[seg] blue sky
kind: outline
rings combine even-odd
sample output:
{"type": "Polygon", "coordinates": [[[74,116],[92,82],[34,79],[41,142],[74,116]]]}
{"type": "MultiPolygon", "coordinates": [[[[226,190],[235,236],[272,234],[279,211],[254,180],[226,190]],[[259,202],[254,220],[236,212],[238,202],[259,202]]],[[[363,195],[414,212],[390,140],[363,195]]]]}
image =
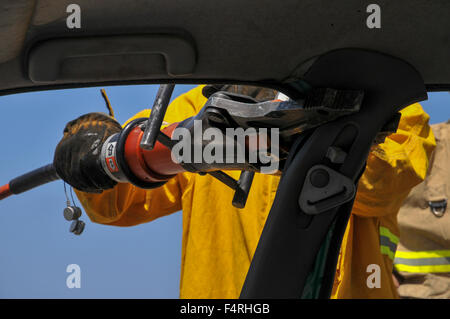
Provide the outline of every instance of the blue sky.
{"type": "MultiPolygon", "coordinates": [[[[178,298],[179,288],[182,219],[179,212],[146,224],[128,228],[105,226],[92,223],[84,213],[82,219],[87,223],[85,231],[81,236],[75,236],[68,231],[70,223],[65,220],[62,213],[65,206],[65,198],[62,181],[57,181],[17,196],[13,196],[0,202],[0,298],[178,298]],[[69,289],[66,285],[66,267],[70,264],[78,264],[81,269],[81,289],[69,289]]],[[[61,137],[65,123],[85,113],[96,111],[107,112],[98,87],[79,89],[49,91],[19,94],[0,97],[0,186],[16,176],[52,161],[54,149],[61,137]]],[[[142,109],[151,107],[158,87],[154,84],[133,86],[118,86],[105,88],[119,121],[123,122],[142,109]]],[[[450,94],[446,92],[429,93],[429,100],[421,103],[431,118],[431,124],[450,119],[450,94]]],[[[188,90],[194,86],[177,85],[173,97],[188,90]]]]}

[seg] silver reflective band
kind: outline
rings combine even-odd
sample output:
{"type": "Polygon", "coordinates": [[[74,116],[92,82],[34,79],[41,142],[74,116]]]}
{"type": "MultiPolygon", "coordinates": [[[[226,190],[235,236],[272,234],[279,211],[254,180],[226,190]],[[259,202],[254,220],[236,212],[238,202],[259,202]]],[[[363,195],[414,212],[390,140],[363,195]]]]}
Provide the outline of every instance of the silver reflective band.
{"type": "Polygon", "coordinates": [[[399,258],[395,258],[395,263],[398,264],[402,264],[414,266],[435,265],[443,265],[450,264],[450,257],[441,257],[439,258],[423,258],[417,259],[399,258]]]}
{"type": "Polygon", "coordinates": [[[395,256],[394,263],[395,268],[399,271],[415,273],[450,273],[450,250],[433,250],[429,251],[419,251],[413,252],[401,251],[397,251],[395,256]]]}
{"type": "Polygon", "coordinates": [[[125,176],[121,171],[117,163],[116,151],[116,147],[117,141],[119,134],[117,133],[108,138],[103,144],[100,157],[101,164],[106,174],[112,179],[120,183],[124,183],[128,182],[125,176]]]}

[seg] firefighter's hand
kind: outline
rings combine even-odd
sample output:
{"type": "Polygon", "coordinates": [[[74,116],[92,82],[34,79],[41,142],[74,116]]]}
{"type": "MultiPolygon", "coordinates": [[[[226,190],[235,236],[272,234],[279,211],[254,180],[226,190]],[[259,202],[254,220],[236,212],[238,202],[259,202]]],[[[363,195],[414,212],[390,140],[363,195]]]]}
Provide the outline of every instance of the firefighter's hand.
{"type": "Polygon", "coordinates": [[[100,154],[102,145],[107,138],[112,135],[121,131],[121,125],[111,117],[102,113],[88,113],[68,123],[64,130],[64,136],[57,146],[55,152],[53,164],[59,177],[75,188],[81,191],[95,193],[99,193],[107,189],[113,188],[117,183],[113,180],[104,172],[100,162],[100,154]]]}

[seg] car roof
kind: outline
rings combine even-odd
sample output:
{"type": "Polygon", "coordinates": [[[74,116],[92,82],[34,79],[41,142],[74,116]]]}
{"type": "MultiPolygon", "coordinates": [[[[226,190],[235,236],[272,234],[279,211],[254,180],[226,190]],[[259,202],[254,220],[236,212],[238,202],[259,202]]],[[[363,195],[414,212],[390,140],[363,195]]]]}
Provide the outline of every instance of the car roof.
{"type": "Polygon", "coordinates": [[[287,82],[300,78],[306,62],[327,52],[342,48],[359,48],[377,51],[403,59],[415,67],[423,77],[428,90],[448,90],[450,86],[450,2],[446,0],[420,0],[377,1],[380,11],[381,28],[368,28],[368,3],[357,0],[336,1],[270,0],[229,0],[225,1],[197,0],[170,1],[166,0],[112,0],[104,1],[76,0],[80,10],[80,28],[68,28],[67,19],[73,12],[67,6],[76,1],[50,0],[2,0],[0,4],[0,95],[26,91],[100,85],[143,83],[160,83],[171,81],[178,83],[244,83],[271,86],[282,90],[287,82]]]}

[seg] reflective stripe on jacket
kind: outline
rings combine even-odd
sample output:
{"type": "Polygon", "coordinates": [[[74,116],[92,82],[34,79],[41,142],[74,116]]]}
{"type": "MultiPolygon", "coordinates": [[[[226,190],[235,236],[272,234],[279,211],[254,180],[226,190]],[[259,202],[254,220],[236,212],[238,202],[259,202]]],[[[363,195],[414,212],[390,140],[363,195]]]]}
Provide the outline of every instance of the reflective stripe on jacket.
{"type": "Polygon", "coordinates": [[[379,230],[380,234],[380,250],[382,254],[389,256],[390,259],[393,260],[396,252],[398,241],[399,243],[399,237],[393,234],[388,228],[380,226],[379,230]]]}
{"type": "Polygon", "coordinates": [[[398,251],[395,257],[394,264],[395,262],[395,268],[399,271],[409,272],[414,273],[450,273],[450,250],[433,250],[431,251],[418,251],[412,252],[398,251]]]}
{"type": "MultiPolygon", "coordinates": [[[[267,216],[273,202],[280,177],[256,173],[245,209],[240,210],[232,206],[233,191],[212,177],[189,173],[178,174],[159,189],[143,190],[128,184],[119,184],[114,189],[98,194],[76,193],[92,221],[103,224],[119,226],[130,226],[151,221],[159,217],[183,210],[182,250],[180,298],[234,298],[238,297],[267,216]]],[[[434,138],[428,127],[428,117],[418,103],[403,109],[398,132],[389,136],[383,144],[373,148],[367,162],[367,168],[360,181],[356,200],[343,241],[333,292],[333,298],[397,297],[391,280],[392,260],[380,252],[380,226],[385,227],[398,236],[396,217],[398,209],[411,188],[424,179],[428,163],[428,158],[434,146],[434,138]],[[366,284],[367,276],[367,266],[374,263],[381,267],[381,288],[368,288],[366,284]]],[[[177,98],[170,104],[165,120],[169,122],[177,122],[194,115],[201,109],[206,101],[200,86],[177,98]]],[[[144,110],[134,117],[147,117],[150,110],[144,110]]],[[[237,180],[240,172],[236,172],[227,172],[237,180]]]]}

